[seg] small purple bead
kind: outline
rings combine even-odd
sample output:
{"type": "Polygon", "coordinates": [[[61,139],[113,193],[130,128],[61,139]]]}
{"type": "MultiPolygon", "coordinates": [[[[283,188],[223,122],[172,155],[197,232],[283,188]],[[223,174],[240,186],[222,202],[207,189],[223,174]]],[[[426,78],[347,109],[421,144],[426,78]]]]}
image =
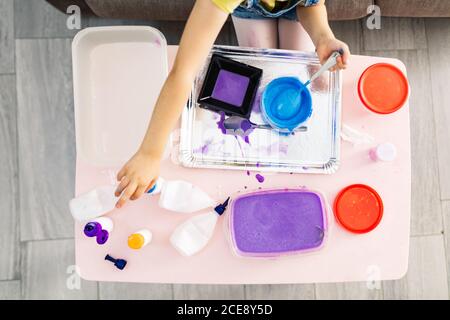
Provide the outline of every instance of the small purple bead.
{"type": "Polygon", "coordinates": [[[88,237],[92,237],[97,236],[97,235],[102,229],[101,225],[97,222],[90,222],[86,224],[84,230],[84,234],[88,237]]]}
{"type": "Polygon", "coordinates": [[[106,243],[109,237],[109,235],[108,231],[104,230],[100,230],[100,231],[96,236],[96,240],[99,245],[102,245],[106,243]]]}
{"type": "Polygon", "coordinates": [[[263,183],[265,179],[264,176],[263,176],[260,174],[256,174],[255,178],[256,176],[256,178],[259,183],[263,183]]]}

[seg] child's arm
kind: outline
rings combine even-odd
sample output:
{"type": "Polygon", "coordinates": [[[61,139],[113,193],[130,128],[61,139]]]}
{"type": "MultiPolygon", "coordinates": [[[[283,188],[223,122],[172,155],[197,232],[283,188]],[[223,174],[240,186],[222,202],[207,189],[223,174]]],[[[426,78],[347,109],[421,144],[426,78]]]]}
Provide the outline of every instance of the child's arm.
{"type": "Polygon", "coordinates": [[[321,62],[324,63],[333,52],[342,48],[345,51],[342,57],[338,58],[338,62],[337,67],[340,69],[345,69],[350,53],[348,46],[343,42],[335,38],[335,37],[328,23],[327,12],[325,5],[325,0],[320,0],[318,4],[313,6],[307,7],[297,6],[297,13],[301,23],[310,36],[316,48],[317,54],[321,62]]]}
{"type": "MultiPolygon", "coordinates": [[[[156,103],[148,129],[140,148],[137,152],[123,167],[118,173],[117,178],[120,183],[116,191],[116,196],[122,195],[116,206],[120,207],[129,199],[133,200],[138,198],[154,184],[159,174],[160,161],[169,135],[173,129],[187,101],[193,82],[198,71],[206,59],[215,40],[220,30],[228,17],[227,13],[220,9],[210,0],[197,0],[186,24],[175,61],[172,69],[163,87],[156,103]]],[[[122,128],[127,135],[126,128],[122,128]]]]}

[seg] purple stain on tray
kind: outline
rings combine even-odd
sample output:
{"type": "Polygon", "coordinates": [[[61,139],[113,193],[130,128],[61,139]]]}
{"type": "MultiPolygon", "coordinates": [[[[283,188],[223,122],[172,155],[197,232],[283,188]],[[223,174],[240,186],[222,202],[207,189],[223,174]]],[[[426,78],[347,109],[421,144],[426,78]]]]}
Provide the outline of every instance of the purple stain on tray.
{"type": "Polygon", "coordinates": [[[260,105],[261,101],[261,92],[258,91],[255,97],[252,107],[252,112],[255,113],[261,113],[260,105]]]}
{"type": "Polygon", "coordinates": [[[304,250],[317,248],[322,245],[326,229],[325,216],[325,210],[321,197],[315,192],[304,190],[274,190],[270,191],[260,191],[240,196],[233,202],[231,210],[231,225],[234,245],[244,255],[275,255],[298,252],[304,250]]]}
{"type": "Polygon", "coordinates": [[[264,176],[263,176],[260,174],[256,174],[255,176],[257,180],[259,183],[263,183],[265,179],[264,176]]]}
{"type": "Polygon", "coordinates": [[[195,152],[193,153],[198,153],[207,154],[212,143],[212,140],[207,140],[204,145],[197,148],[193,150],[195,152]]]}
{"type": "Polygon", "coordinates": [[[248,77],[228,71],[228,70],[220,69],[212,94],[212,98],[225,102],[234,106],[240,107],[242,105],[250,80],[248,77]]]}
{"type": "Polygon", "coordinates": [[[225,118],[225,114],[224,112],[220,112],[220,117],[217,123],[218,128],[219,128],[224,135],[225,133],[226,135],[227,131],[224,125],[225,118]]]}

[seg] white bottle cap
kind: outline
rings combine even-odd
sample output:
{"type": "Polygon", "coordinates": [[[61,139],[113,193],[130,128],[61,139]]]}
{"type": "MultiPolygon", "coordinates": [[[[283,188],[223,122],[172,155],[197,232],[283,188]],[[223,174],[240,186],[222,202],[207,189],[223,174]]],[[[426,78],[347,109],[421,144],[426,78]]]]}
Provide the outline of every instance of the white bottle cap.
{"type": "Polygon", "coordinates": [[[396,146],[391,143],[383,143],[377,146],[375,151],[377,159],[381,161],[392,161],[396,159],[397,153],[396,146]]]}

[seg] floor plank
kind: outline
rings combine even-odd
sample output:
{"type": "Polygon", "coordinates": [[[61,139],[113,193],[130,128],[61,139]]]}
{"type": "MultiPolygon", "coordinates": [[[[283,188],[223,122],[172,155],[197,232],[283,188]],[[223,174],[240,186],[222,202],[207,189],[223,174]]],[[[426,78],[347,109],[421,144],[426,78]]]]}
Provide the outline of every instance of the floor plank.
{"type": "Polygon", "coordinates": [[[378,300],[383,299],[383,294],[382,290],[381,283],[379,283],[379,287],[372,287],[368,286],[366,282],[351,282],[349,283],[344,283],[316,284],[316,299],[321,300],[378,300]]]}
{"type": "Polygon", "coordinates": [[[336,37],[342,41],[346,42],[349,47],[352,54],[360,54],[363,47],[363,42],[362,20],[350,20],[348,21],[331,21],[330,25],[336,37]]]}
{"type": "Polygon", "coordinates": [[[445,248],[447,264],[447,275],[449,291],[449,296],[450,294],[450,201],[447,200],[442,202],[442,206],[444,222],[444,230],[445,248]]]}
{"type": "Polygon", "coordinates": [[[414,18],[398,18],[382,17],[381,22],[381,29],[368,29],[365,25],[363,26],[364,46],[364,50],[394,50],[417,49],[427,49],[427,41],[425,31],[424,19],[414,18]]]}
{"type": "Polygon", "coordinates": [[[0,301],[3,300],[19,300],[21,297],[21,282],[18,280],[14,280],[10,281],[0,281],[0,301]]]}
{"type": "Polygon", "coordinates": [[[0,0],[0,63],[0,73],[14,73],[14,19],[13,0],[0,0]]]}
{"type": "Polygon", "coordinates": [[[67,238],[73,236],[73,221],[68,211],[68,201],[73,197],[74,191],[75,149],[71,60],[71,41],[62,39],[17,40],[17,79],[19,150],[20,212],[21,240],[33,240],[67,238]]]}
{"type": "Polygon", "coordinates": [[[296,300],[315,299],[314,284],[281,284],[279,285],[245,285],[245,295],[246,299],[255,300],[279,300],[283,299],[296,300]]]}
{"type": "Polygon", "coordinates": [[[14,8],[15,20],[14,26],[15,28],[15,35],[16,39],[23,38],[52,38],[73,37],[78,30],[71,30],[67,28],[67,16],[55,8],[47,2],[43,0],[15,0],[14,8]]]}
{"type": "Polygon", "coordinates": [[[450,136],[450,107],[449,83],[450,65],[450,19],[426,19],[426,28],[429,46],[429,58],[431,74],[431,82],[427,87],[432,87],[432,97],[436,127],[437,143],[439,162],[439,169],[441,192],[441,199],[450,200],[450,150],[448,141],[450,136]]]}
{"type": "MultiPolygon", "coordinates": [[[[79,30],[71,30],[67,28],[67,22],[68,16],[53,7],[43,0],[38,1],[34,0],[15,0],[15,11],[16,19],[15,32],[16,38],[72,38],[79,30]]],[[[126,25],[146,25],[153,26],[162,31],[167,40],[168,44],[178,44],[186,21],[152,21],[124,19],[113,19],[101,18],[93,16],[85,16],[81,15],[81,25],[83,28],[88,27],[126,25]]],[[[217,40],[216,43],[229,45],[237,43],[230,21],[224,27],[217,40]]]]}
{"type": "Polygon", "coordinates": [[[443,235],[434,235],[429,236],[412,237],[410,244],[409,270],[403,279],[394,281],[387,281],[383,283],[384,299],[448,299],[449,297],[447,278],[444,243],[443,235]]]}
{"type": "Polygon", "coordinates": [[[173,298],[173,294],[172,285],[168,284],[150,284],[128,283],[99,283],[99,298],[109,300],[165,300],[173,298]]]}
{"type": "Polygon", "coordinates": [[[10,280],[16,278],[19,274],[18,266],[19,260],[18,216],[17,212],[18,198],[17,132],[16,111],[17,113],[16,100],[15,77],[11,75],[0,75],[0,148],[1,152],[0,169],[0,248],[1,255],[0,262],[0,280],[10,280]]]}
{"type": "Polygon", "coordinates": [[[411,235],[419,235],[440,234],[442,231],[442,219],[440,199],[440,186],[438,164],[438,147],[436,143],[434,108],[432,101],[431,91],[422,89],[429,87],[430,79],[430,73],[428,61],[428,51],[424,50],[403,50],[399,51],[365,51],[365,54],[397,58],[404,62],[407,68],[409,82],[411,87],[410,105],[409,106],[410,110],[412,169],[412,199],[411,235]]]}
{"type": "Polygon", "coordinates": [[[195,300],[208,300],[212,299],[221,300],[244,299],[244,285],[202,285],[180,284],[173,284],[174,294],[174,299],[180,300],[184,299],[195,300]]]}
{"type": "Polygon", "coordinates": [[[22,250],[22,280],[24,299],[97,299],[97,283],[83,280],[77,276],[74,267],[75,260],[74,241],[71,239],[67,240],[55,240],[26,242],[22,250]]]}

